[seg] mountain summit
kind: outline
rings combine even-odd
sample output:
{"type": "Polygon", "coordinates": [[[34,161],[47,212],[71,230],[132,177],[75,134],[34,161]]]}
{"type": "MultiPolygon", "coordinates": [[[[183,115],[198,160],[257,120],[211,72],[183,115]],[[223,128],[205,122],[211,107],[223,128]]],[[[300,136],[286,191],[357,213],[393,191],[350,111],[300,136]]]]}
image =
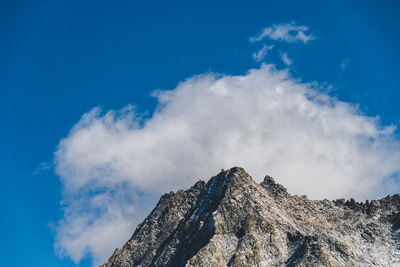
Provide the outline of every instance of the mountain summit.
{"type": "Polygon", "coordinates": [[[152,212],[136,229],[132,237],[121,249],[117,249],[103,267],[128,266],[400,266],[400,195],[389,196],[382,199],[359,203],[353,200],[347,201],[341,199],[334,201],[325,200],[313,201],[304,196],[291,196],[284,187],[267,175],[261,184],[257,184],[242,168],[234,167],[227,171],[223,170],[207,182],[199,181],[189,189],[163,195],[152,212]]]}

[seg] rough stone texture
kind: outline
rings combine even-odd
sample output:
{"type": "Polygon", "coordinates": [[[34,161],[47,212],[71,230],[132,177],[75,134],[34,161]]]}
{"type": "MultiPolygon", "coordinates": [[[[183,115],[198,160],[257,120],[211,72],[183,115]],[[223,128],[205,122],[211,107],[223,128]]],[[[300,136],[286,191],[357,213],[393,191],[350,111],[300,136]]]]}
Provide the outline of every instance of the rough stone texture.
{"type": "Polygon", "coordinates": [[[327,200],[317,201],[308,200],[306,196],[291,196],[284,187],[277,183],[267,175],[261,184],[257,184],[242,168],[235,167],[227,171],[222,171],[206,183],[201,180],[188,190],[163,195],[155,208],[150,214],[136,229],[132,237],[121,249],[117,249],[103,267],[128,266],[400,266],[399,236],[400,220],[400,195],[389,196],[382,199],[358,204],[353,198],[348,201],[341,199],[332,202],[327,200]]]}

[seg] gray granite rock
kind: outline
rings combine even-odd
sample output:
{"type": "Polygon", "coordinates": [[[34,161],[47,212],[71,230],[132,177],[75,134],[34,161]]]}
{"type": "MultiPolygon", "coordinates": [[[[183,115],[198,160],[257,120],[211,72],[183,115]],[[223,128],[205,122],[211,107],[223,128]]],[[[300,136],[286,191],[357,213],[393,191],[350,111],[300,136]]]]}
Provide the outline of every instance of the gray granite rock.
{"type": "Polygon", "coordinates": [[[186,191],[182,190],[163,195],[155,208],[150,214],[136,229],[132,237],[121,249],[117,249],[103,267],[152,266],[400,266],[399,234],[400,222],[400,196],[396,195],[369,202],[359,203],[352,199],[348,201],[341,199],[332,202],[327,200],[313,201],[304,196],[291,196],[282,185],[276,183],[271,177],[267,176],[261,184],[257,184],[242,168],[234,167],[211,178],[207,183],[200,181],[186,191]]]}

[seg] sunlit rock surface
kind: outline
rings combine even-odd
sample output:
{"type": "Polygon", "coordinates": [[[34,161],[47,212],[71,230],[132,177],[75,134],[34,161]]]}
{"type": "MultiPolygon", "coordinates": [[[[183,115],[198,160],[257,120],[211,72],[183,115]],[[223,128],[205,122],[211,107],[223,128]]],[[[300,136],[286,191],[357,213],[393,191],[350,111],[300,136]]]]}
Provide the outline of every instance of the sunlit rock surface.
{"type": "Polygon", "coordinates": [[[362,203],[340,199],[332,202],[327,200],[313,201],[304,196],[291,196],[284,187],[276,183],[271,177],[267,176],[261,184],[257,184],[242,168],[235,167],[227,171],[222,171],[207,182],[199,181],[189,189],[163,195],[155,208],[150,214],[136,229],[130,240],[120,249],[116,250],[104,267],[119,266],[400,266],[399,240],[400,216],[400,194],[378,200],[362,203]]]}

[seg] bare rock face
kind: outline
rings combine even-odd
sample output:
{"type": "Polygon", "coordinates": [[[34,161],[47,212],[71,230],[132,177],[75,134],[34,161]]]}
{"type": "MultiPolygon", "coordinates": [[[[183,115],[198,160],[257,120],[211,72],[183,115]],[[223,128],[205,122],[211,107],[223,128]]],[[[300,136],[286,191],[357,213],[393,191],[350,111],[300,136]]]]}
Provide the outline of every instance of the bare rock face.
{"type": "Polygon", "coordinates": [[[132,237],[121,249],[117,249],[103,267],[130,266],[400,266],[400,194],[378,200],[362,203],[340,199],[332,202],[327,200],[319,201],[312,201],[303,196],[291,196],[284,187],[277,183],[267,175],[261,184],[257,184],[242,168],[235,167],[227,171],[222,171],[207,182],[199,181],[189,189],[163,195],[155,208],[150,214],[136,229],[132,237]]]}

